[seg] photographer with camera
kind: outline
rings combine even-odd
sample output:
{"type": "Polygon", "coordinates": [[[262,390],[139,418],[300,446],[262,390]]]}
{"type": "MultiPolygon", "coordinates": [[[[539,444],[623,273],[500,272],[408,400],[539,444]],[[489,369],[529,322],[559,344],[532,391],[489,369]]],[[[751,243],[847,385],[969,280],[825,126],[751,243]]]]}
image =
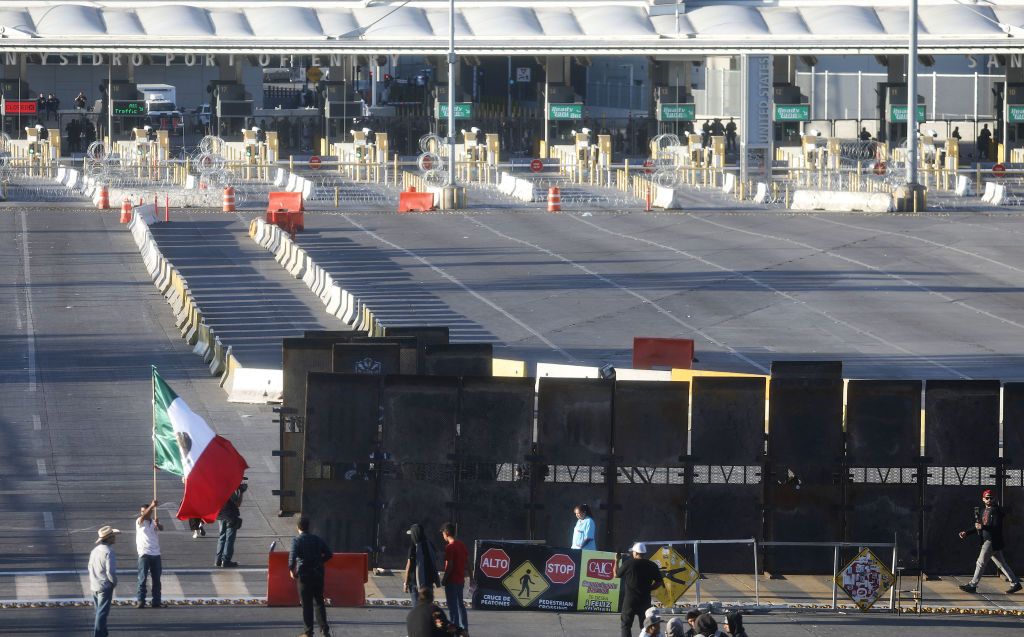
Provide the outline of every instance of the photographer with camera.
{"type": "Polygon", "coordinates": [[[960,531],[958,535],[962,540],[968,535],[978,534],[981,538],[982,544],[973,577],[969,583],[959,587],[963,592],[976,593],[986,562],[990,558],[1011,583],[1011,588],[1006,591],[1008,595],[1022,590],[1020,581],[1010,567],[1003,554],[1004,543],[1002,529],[1004,514],[1001,507],[996,503],[992,489],[985,489],[982,494],[984,508],[974,507],[974,516],[975,520],[974,529],[960,531]]]}
{"type": "Polygon", "coordinates": [[[240,515],[240,507],[242,503],[243,495],[248,488],[247,477],[243,476],[242,482],[223,505],[217,517],[219,527],[216,562],[214,566],[226,568],[237,567],[237,563],[232,560],[236,535],[242,524],[242,519],[240,515]]]}
{"type": "Polygon", "coordinates": [[[647,550],[645,544],[637,542],[633,545],[628,554],[620,554],[613,569],[613,578],[621,578],[623,590],[621,622],[621,637],[631,637],[634,617],[641,626],[645,618],[645,612],[651,605],[651,592],[662,585],[662,575],[657,564],[645,558],[647,550]]]}

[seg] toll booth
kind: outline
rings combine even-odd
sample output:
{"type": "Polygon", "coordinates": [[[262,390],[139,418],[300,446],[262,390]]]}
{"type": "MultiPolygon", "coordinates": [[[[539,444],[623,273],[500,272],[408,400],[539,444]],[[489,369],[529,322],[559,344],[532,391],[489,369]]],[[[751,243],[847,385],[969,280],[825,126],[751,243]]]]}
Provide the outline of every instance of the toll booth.
{"type": "Polygon", "coordinates": [[[370,127],[357,130],[353,129],[348,132],[353,142],[342,141],[333,143],[330,148],[330,154],[338,158],[338,172],[356,181],[379,181],[383,175],[386,179],[389,150],[389,142],[387,133],[381,132],[374,132],[370,127]]]}
{"type": "Polygon", "coordinates": [[[325,134],[325,145],[329,149],[334,140],[343,140],[351,127],[352,119],[365,116],[365,104],[360,100],[355,99],[349,88],[349,83],[343,80],[337,81],[325,81],[319,82],[324,102],[325,134]]]}
{"type": "Polygon", "coordinates": [[[19,79],[0,80],[0,112],[3,122],[2,131],[12,138],[20,138],[25,126],[36,122],[40,115],[37,111],[37,103],[33,93],[29,89],[28,83],[19,79]]]}
{"type": "MultiPolygon", "coordinates": [[[[908,96],[906,83],[879,83],[878,88],[880,119],[879,132],[885,136],[880,141],[887,141],[892,148],[905,143],[908,137],[907,126],[908,117],[907,108],[908,96]]],[[[916,119],[919,126],[927,117],[925,100],[923,96],[918,94],[916,119]]]]}
{"type": "Polygon", "coordinates": [[[810,120],[810,105],[808,100],[801,92],[798,86],[787,83],[775,83],[773,87],[774,99],[772,118],[773,122],[773,139],[776,147],[802,145],[801,137],[804,123],[810,120]]]}
{"type": "Polygon", "coordinates": [[[249,126],[254,114],[254,101],[247,96],[244,85],[234,82],[216,80],[211,83],[211,91],[214,121],[212,127],[218,137],[228,131],[237,130],[249,126]]]}

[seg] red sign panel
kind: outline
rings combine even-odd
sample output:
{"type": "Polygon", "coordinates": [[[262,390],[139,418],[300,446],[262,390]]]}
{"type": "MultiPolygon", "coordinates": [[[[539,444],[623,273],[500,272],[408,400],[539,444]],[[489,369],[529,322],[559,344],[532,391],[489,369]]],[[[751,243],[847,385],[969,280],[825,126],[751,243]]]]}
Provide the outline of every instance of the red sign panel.
{"type": "Polygon", "coordinates": [[[873,170],[874,174],[880,176],[886,174],[887,166],[885,162],[878,162],[874,165],[873,170]]]}
{"type": "Polygon", "coordinates": [[[509,571],[510,565],[510,559],[508,555],[503,549],[491,548],[484,552],[480,559],[480,570],[488,577],[496,579],[503,577],[509,571]]]}
{"type": "Polygon", "coordinates": [[[318,156],[312,156],[309,160],[309,167],[313,169],[320,169],[322,159],[318,156]]]}
{"type": "Polygon", "coordinates": [[[7,115],[20,114],[37,114],[37,102],[34,100],[5,100],[5,111],[7,115]]]}
{"type": "Polygon", "coordinates": [[[539,159],[533,159],[530,163],[530,170],[536,173],[542,171],[544,166],[542,161],[539,159]]]}
{"type": "Polygon", "coordinates": [[[649,159],[644,161],[643,165],[644,167],[645,173],[650,174],[654,171],[653,170],[654,162],[649,159]]]}
{"type": "Polygon", "coordinates": [[[1001,176],[1005,175],[1006,170],[1005,165],[1001,163],[998,163],[993,166],[992,171],[996,176],[1001,176]]]}
{"type": "Polygon", "coordinates": [[[588,577],[603,580],[613,580],[614,560],[610,559],[590,559],[587,565],[588,577]]]}
{"type": "Polygon", "coordinates": [[[564,584],[570,581],[575,576],[576,568],[574,561],[567,554],[555,554],[548,559],[545,566],[545,574],[550,581],[556,584],[564,584]]]}

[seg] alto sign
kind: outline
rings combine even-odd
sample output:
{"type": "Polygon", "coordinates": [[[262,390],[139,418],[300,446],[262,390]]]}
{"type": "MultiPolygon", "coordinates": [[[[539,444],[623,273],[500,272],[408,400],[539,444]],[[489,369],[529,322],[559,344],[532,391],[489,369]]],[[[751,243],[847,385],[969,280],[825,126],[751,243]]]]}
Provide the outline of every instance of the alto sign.
{"type": "Polygon", "coordinates": [[[498,579],[504,576],[510,570],[510,559],[508,555],[504,550],[496,548],[490,548],[480,558],[480,568],[484,575],[491,578],[498,579]]]}
{"type": "Polygon", "coordinates": [[[559,553],[550,557],[545,564],[545,574],[550,581],[556,584],[565,584],[572,580],[576,573],[576,567],[572,558],[565,554],[559,553]]]}

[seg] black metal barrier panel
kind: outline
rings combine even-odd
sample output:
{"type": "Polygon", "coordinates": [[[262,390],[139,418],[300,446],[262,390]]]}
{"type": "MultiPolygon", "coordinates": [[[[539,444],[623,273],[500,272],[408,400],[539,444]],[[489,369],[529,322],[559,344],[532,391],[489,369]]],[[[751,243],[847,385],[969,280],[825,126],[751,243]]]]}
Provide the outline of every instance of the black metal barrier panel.
{"type": "Polygon", "coordinates": [[[306,373],[316,371],[332,371],[332,348],[335,343],[344,342],[361,332],[306,332],[306,338],[285,338],[282,343],[282,374],[283,392],[279,423],[279,448],[276,454],[280,456],[279,469],[279,485],[280,511],[282,515],[297,513],[301,510],[302,473],[301,472],[306,393],[306,373]]]}
{"type": "Polygon", "coordinates": [[[381,377],[313,372],[307,375],[308,399],[306,403],[301,496],[302,511],[334,550],[347,552],[364,551],[367,546],[374,546],[377,509],[373,504],[378,490],[378,476],[371,463],[379,444],[379,398],[381,377]]]}
{"type": "Polygon", "coordinates": [[[333,364],[332,371],[343,374],[362,374],[379,376],[386,375],[399,374],[401,369],[401,353],[399,344],[383,343],[345,343],[335,345],[333,349],[333,364]]]}
{"type": "Polygon", "coordinates": [[[385,371],[384,374],[394,374],[417,375],[420,364],[420,350],[417,336],[389,336],[387,337],[362,337],[353,339],[352,344],[379,345],[392,345],[398,348],[398,364],[394,371],[385,371]]]}
{"type": "Polygon", "coordinates": [[[391,564],[403,564],[410,545],[406,530],[414,523],[420,523],[430,538],[438,537],[441,524],[452,519],[455,500],[453,463],[458,417],[459,378],[444,377],[390,376],[383,379],[383,450],[390,457],[383,482],[380,531],[382,560],[391,564]]]}
{"type": "Polygon", "coordinates": [[[976,535],[961,541],[956,534],[957,529],[974,529],[974,508],[982,506],[981,493],[984,488],[995,488],[998,458],[1000,393],[1000,382],[985,380],[928,380],[925,389],[925,456],[929,466],[924,496],[925,520],[923,535],[925,552],[923,569],[929,573],[970,572],[977,556],[978,544],[976,535]]]}
{"type": "Polygon", "coordinates": [[[626,551],[634,539],[642,537],[653,529],[681,529],[685,527],[686,496],[685,465],[689,403],[689,382],[667,382],[618,381],[614,387],[614,415],[612,431],[616,480],[613,487],[610,543],[603,548],[626,551]]]}
{"type": "Polygon", "coordinates": [[[846,510],[845,541],[892,542],[895,536],[899,551],[900,565],[916,570],[920,560],[921,494],[923,485],[919,480],[920,470],[921,419],[920,415],[922,382],[913,380],[850,380],[847,385],[846,427],[847,451],[844,478],[846,482],[846,510]]]}
{"type": "Polygon", "coordinates": [[[445,326],[394,326],[384,328],[384,337],[415,337],[418,349],[418,365],[415,374],[426,374],[425,365],[426,361],[425,350],[427,346],[449,344],[449,328],[445,326]]]}
{"type": "MultiPolygon", "coordinates": [[[[693,380],[693,393],[690,458],[692,465],[688,495],[685,534],[686,538],[725,539],[740,537],[762,539],[763,473],[765,435],[765,402],[767,386],[765,378],[732,378],[698,377],[693,380]]],[[[735,546],[709,544],[700,548],[706,563],[729,572],[754,572],[753,552],[737,550],[735,546]]]]}
{"type": "MultiPolygon", "coordinates": [[[[770,474],[765,477],[768,496],[766,502],[766,540],[803,542],[830,541],[842,536],[841,510],[842,496],[840,484],[843,458],[843,379],[824,363],[821,375],[815,375],[813,369],[794,375],[773,376],[770,382],[768,457],[770,474]]],[[[770,551],[766,549],[765,568],[770,572],[803,573],[816,567],[806,557],[788,550],[770,551]]]]}
{"type": "Polygon", "coordinates": [[[616,553],[553,547],[522,543],[481,541],[477,543],[474,570],[475,588],[473,594],[473,608],[479,610],[543,610],[561,612],[618,612],[622,581],[612,576],[616,553]]]}
{"type": "Polygon", "coordinates": [[[1024,553],[1024,383],[1014,382],[1003,384],[1003,453],[1004,467],[1000,498],[1010,522],[1011,527],[1005,535],[1007,554],[1018,561],[1024,553]]]}
{"type": "Polygon", "coordinates": [[[425,374],[437,376],[491,377],[493,369],[493,360],[492,345],[488,343],[468,343],[466,344],[448,344],[426,345],[424,349],[424,365],[423,369],[425,374]]]}
{"type": "Polygon", "coordinates": [[[463,540],[469,542],[478,538],[531,537],[532,530],[530,505],[532,477],[538,466],[532,464],[533,414],[535,395],[535,380],[528,378],[463,378],[460,399],[459,434],[455,448],[458,461],[457,506],[455,518],[463,540]]]}
{"type": "Polygon", "coordinates": [[[539,382],[537,422],[537,446],[543,465],[543,480],[535,491],[535,515],[537,534],[533,539],[540,539],[551,544],[571,544],[572,532],[576,519],[572,510],[577,504],[589,503],[597,528],[598,548],[606,548],[611,539],[607,516],[609,503],[612,420],[612,398],[615,382],[611,380],[554,378],[541,378],[539,382]]]}

